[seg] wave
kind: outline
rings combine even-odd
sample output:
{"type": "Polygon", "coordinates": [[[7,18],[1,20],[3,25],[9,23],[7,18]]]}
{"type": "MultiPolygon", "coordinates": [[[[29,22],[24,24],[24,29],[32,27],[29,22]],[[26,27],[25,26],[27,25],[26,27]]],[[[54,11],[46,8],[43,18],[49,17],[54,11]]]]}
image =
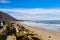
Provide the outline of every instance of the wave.
{"type": "Polygon", "coordinates": [[[41,28],[54,31],[60,32],[60,24],[49,24],[39,23],[28,21],[23,21],[25,22],[20,22],[18,23],[23,24],[34,27],[41,28]]]}

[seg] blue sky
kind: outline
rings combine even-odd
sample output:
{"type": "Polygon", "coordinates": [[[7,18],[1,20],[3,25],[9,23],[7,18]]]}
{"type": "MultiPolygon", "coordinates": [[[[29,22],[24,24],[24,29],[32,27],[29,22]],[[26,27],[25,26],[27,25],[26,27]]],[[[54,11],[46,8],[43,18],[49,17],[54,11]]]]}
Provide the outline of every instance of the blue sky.
{"type": "Polygon", "coordinates": [[[9,1],[9,3],[4,3],[6,4],[0,3],[0,7],[7,8],[56,8],[60,7],[60,0],[6,0],[4,1],[9,1]]]}
{"type": "Polygon", "coordinates": [[[0,11],[6,12],[8,14],[18,19],[29,20],[60,20],[60,0],[0,0],[0,11]]]}

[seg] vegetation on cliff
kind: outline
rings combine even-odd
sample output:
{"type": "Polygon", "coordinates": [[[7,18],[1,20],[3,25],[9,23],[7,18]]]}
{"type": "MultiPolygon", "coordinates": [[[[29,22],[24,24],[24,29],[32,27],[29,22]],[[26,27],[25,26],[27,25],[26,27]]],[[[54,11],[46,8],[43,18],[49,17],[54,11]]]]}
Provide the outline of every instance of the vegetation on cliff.
{"type": "Polygon", "coordinates": [[[7,23],[6,29],[0,33],[0,40],[41,40],[43,39],[38,36],[38,35],[31,31],[25,28],[21,25],[14,23],[7,23]]]}

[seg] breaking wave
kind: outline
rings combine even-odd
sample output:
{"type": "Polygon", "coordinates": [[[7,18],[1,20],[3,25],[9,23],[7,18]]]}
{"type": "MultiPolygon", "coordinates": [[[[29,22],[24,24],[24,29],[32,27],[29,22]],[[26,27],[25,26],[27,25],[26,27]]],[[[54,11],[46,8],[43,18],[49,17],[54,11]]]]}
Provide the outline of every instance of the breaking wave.
{"type": "Polygon", "coordinates": [[[60,32],[60,24],[49,24],[39,23],[28,21],[23,21],[25,22],[20,22],[18,23],[23,24],[34,27],[41,28],[54,31],[60,32]]]}

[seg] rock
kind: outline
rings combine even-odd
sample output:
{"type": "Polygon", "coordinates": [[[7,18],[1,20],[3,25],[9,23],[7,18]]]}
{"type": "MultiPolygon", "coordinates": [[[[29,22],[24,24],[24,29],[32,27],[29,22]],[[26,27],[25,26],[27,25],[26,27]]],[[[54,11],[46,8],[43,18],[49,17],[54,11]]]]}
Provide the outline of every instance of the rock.
{"type": "Polygon", "coordinates": [[[8,38],[5,40],[16,40],[16,36],[11,35],[6,37],[8,38]]]}
{"type": "Polygon", "coordinates": [[[7,24],[7,36],[6,40],[41,40],[43,39],[38,36],[38,35],[31,31],[25,28],[24,27],[24,26],[14,23],[9,23],[11,24],[7,24]]]}

